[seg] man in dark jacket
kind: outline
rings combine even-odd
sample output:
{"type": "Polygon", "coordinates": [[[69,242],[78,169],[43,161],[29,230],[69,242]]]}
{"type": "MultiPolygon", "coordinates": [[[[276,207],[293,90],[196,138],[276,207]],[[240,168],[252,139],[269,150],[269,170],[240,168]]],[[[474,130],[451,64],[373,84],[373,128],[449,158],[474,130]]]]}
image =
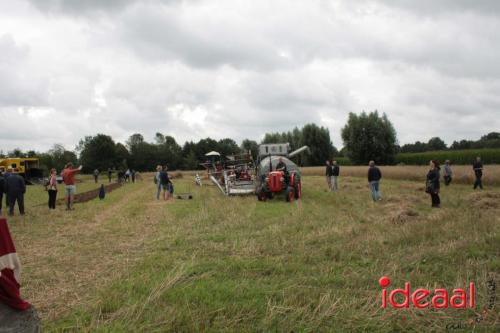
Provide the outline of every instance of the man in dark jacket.
{"type": "Polygon", "coordinates": [[[332,167],[329,160],[326,161],[325,176],[327,181],[328,189],[331,190],[332,188],[331,178],[332,176],[332,167]]]}
{"type": "Polygon", "coordinates": [[[377,201],[381,200],[381,195],[379,187],[379,183],[382,176],[381,172],[378,167],[375,166],[375,162],[370,160],[369,164],[368,175],[368,180],[371,191],[373,201],[377,201]]]}
{"type": "Polygon", "coordinates": [[[337,163],[338,162],[334,160],[332,164],[332,189],[333,191],[337,191],[338,189],[338,179],[340,171],[340,169],[337,163]]]}
{"type": "Polygon", "coordinates": [[[483,169],[483,165],[479,156],[478,158],[477,156],[476,161],[473,165],[473,169],[475,174],[475,179],[474,188],[475,190],[478,186],[482,191],[483,187],[482,182],[483,169]]]}
{"type": "Polygon", "coordinates": [[[111,168],[108,168],[108,179],[110,184],[112,181],[112,174],[113,172],[111,168]]]}
{"type": "Polygon", "coordinates": [[[440,199],[439,195],[440,187],[440,170],[439,163],[435,160],[431,160],[430,165],[431,169],[429,171],[427,175],[426,182],[426,192],[430,194],[431,198],[432,206],[434,208],[440,208],[440,199]]]}
{"type": "Polygon", "coordinates": [[[9,207],[8,198],[5,188],[5,182],[10,175],[12,174],[13,170],[12,168],[8,168],[4,173],[3,176],[4,180],[4,184],[3,188],[5,195],[5,207],[7,208],[9,207]]]}
{"type": "Polygon", "coordinates": [[[12,173],[5,181],[5,191],[8,197],[9,205],[9,215],[13,216],[14,212],[14,208],[16,201],[17,201],[20,214],[23,215],[25,214],[24,207],[24,194],[26,191],[26,187],[24,179],[17,173],[12,173]]]}
{"type": "Polygon", "coordinates": [[[276,166],[276,171],[282,171],[284,174],[284,180],[287,187],[289,183],[289,175],[286,164],[281,157],[279,157],[278,162],[276,166]]]}
{"type": "Polygon", "coordinates": [[[2,214],[3,196],[5,189],[5,183],[3,175],[1,171],[0,172],[0,217],[2,214]]]}

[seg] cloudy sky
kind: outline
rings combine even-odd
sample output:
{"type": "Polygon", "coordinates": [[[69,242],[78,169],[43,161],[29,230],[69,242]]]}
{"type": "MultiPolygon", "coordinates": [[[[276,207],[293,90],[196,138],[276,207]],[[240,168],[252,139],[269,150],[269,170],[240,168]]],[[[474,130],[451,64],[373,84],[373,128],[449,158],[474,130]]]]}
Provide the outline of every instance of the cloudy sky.
{"type": "Polygon", "coordinates": [[[11,0],[0,2],[0,151],[15,148],[45,150],[57,142],[72,150],[82,136],[100,133],[111,134],[116,141],[125,141],[132,133],[140,132],[150,141],[156,132],[173,135],[181,142],[208,137],[259,140],[265,132],[286,130],[312,122],[329,128],[334,145],[341,148],[340,130],[350,112],[378,110],[387,114],[396,127],[400,144],[441,136],[448,143],[461,138],[477,139],[484,133],[500,130],[500,0],[382,0],[378,1],[290,0],[190,0],[106,0],[11,0]]]}

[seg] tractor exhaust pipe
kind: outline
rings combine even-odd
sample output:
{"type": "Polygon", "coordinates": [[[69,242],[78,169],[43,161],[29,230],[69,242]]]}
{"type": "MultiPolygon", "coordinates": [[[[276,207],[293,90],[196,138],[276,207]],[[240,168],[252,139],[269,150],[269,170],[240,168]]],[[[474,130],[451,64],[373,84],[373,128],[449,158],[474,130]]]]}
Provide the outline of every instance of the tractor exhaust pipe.
{"type": "Polygon", "coordinates": [[[303,147],[299,148],[296,150],[288,154],[288,158],[292,158],[297,155],[307,150],[308,151],[309,151],[309,147],[307,146],[301,146],[303,147]]]}

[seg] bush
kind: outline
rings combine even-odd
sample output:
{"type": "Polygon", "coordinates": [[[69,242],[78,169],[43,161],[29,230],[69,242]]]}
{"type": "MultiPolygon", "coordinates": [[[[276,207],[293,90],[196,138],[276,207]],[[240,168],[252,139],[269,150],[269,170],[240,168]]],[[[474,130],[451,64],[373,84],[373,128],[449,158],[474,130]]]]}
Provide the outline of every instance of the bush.
{"type": "Polygon", "coordinates": [[[430,160],[437,160],[441,163],[448,159],[452,164],[461,165],[472,164],[477,156],[480,156],[484,164],[500,164],[500,149],[471,149],[469,150],[457,150],[435,151],[416,153],[401,153],[397,155],[396,160],[398,164],[415,165],[423,165],[428,164],[430,160]]]}
{"type": "Polygon", "coordinates": [[[352,163],[348,157],[334,157],[333,160],[336,160],[339,165],[344,166],[348,166],[352,165],[352,163]]]}

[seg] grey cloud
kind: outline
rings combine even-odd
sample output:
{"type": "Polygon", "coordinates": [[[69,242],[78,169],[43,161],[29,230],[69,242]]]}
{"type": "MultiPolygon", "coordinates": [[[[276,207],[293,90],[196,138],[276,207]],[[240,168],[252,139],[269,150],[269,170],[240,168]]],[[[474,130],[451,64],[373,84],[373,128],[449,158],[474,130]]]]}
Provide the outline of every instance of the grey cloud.
{"type": "Polygon", "coordinates": [[[375,0],[390,6],[402,8],[411,12],[417,12],[428,15],[436,15],[441,14],[444,12],[462,12],[464,11],[477,12],[488,15],[494,15],[500,12],[500,2],[493,0],[441,0],[437,1],[433,0],[421,0],[417,1],[409,0],[375,0]]]}
{"type": "MultiPolygon", "coordinates": [[[[38,138],[36,146],[48,148],[55,142],[61,142],[71,149],[83,135],[105,132],[122,141],[135,132],[142,132],[148,140],[158,131],[176,136],[180,142],[208,136],[259,139],[265,132],[289,130],[311,121],[329,127],[335,145],[341,146],[339,131],[349,112],[378,110],[386,113],[394,123],[401,143],[441,136],[448,142],[463,138],[477,138],[486,132],[500,128],[500,61],[500,41],[497,33],[500,17],[483,2],[475,6],[463,2],[433,5],[432,15],[427,13],[427,5],[387,1],[346,2],[342,1],[235,1],[172,1],[81,1],[31,1],[41,10],[29,9],[24,16],[2,17],[0,4],[0,30],[8,33],[0,36],[0,115],[10,123],[25,123],[38,138]],[[52,134],[36,126],[55,119],[57,124],[52,134]]],[[[12,127],[0,134],[3,147],[30,146],[23,138],[23,132],[12,127]]],[[[14,16],[24,12],[23,6],[19,6],[14,16]]]]}
{"type": "Polygon", "coordinates": [[[4,35],[0,37],[0,88],[0,106],[46,106],[48,103],[48,78],[38,76],[33,72],[29,62],[29,49],[24,46],[17,45],[11,35],[4,35]]]}
{"type": "Polygon", "coordinates": [[[34,6],[44,12],[55,13],[60,13],[79,14],[79,15],[91,12],[110,11],[115,11],[124,9],[129,5],[138,1],[136,0],[86,0],[82,1],[78,0],[29,0],[34,6]]]}

